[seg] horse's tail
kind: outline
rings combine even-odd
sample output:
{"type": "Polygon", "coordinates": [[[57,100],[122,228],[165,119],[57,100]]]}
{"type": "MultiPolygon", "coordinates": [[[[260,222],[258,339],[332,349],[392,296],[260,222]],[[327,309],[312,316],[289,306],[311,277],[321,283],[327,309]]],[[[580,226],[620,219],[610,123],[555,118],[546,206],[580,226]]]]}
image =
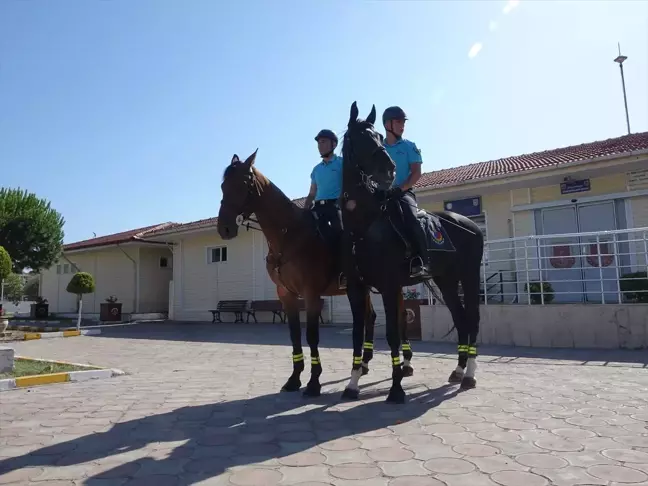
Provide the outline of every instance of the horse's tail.
{"type": "MultiPolygon", "coordinates": [[[[440,302],[441,304],[446,305],[446,304],[442,298],[439,294],[438,289],[433,285],[432,280],[424,280],[424,284],[431,294],[432,294],[433,298],[440,302]]],[[[442,337],[442,339],[446,338],[452,331],[456,329],[456,326],[453,319],[453,325],[451,329],[442,337]]]]}

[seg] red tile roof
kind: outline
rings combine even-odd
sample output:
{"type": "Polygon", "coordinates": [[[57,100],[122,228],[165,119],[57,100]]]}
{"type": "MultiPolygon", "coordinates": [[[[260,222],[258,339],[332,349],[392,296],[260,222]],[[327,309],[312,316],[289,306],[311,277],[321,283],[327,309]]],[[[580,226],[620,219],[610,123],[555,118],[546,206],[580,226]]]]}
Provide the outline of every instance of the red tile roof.
{"type": "Polygon", "coordinates": [[[424,173],[416,185],[417,188],[430,188],[445,186],[450,186],[477,180],[506,175],[538,169],[563,165],[575,162],[644,150],[648,150],[648,132],[642,132],[601,141],[511,157],[430,172],[424,173]]]}
{"type": "MultiPolygon", "coordinates": [[[[423,174],[416,187],[430,189],[449,186],[496,177],[563,165],[575,162],[640,151],[648,150],[648,131],[610,139],[500,159],[430,172],[423,174]]],[[[215,226],[217,217],[213,217],[183,224],[177,223],[167,223],[118,234],[66,245],[66,249],[72,246],[88,247],[115,243],[115,241],[97,244],[91,243],[97,240],[118,239],[122,238],[135,239],[152,236],[159,234],[179,232],[215,226]]],[[[299,207],[303,207],[305,197],[293,200],[299,207]]]]}
{"type": "Polygon", "coordinates": [[[90,239],[67,244],[63,246],[63,250],[66,251],[85,249],[139,240],[150,233],[166,229],[171,226],[178,224],[176,223],[163,223],[109,235],[102,236],[90,239]]]}

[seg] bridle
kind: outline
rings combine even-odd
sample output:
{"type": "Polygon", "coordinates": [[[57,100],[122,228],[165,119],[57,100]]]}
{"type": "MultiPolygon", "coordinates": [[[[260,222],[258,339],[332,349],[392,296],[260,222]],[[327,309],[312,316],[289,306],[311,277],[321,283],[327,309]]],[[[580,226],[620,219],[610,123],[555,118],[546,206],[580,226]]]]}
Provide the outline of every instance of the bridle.
{"type": "MultiPolygon", "coordinates": [[[[363,158],[356,153],[351,142],[351,138],[348,131],[344,134],[343,155],[344,160],[353,161],[353,173],[359,176],[354,185],[366,190],[373,195],[377,192],[378,183],[372,180],[372,175],[366,173],[363,168],[358,162],[358,159],[363,158]]],[[[367,159],[373,159],[378,152],[385,152],[385,147],[381,144],[376,147],[368,154],[363,157],[367,159]]],[[[343,197],[347,202],[350,197],[348,192],[344,192],[343,197]]]]}
{"type": "Polygon", "coordinates": [[[252,202],[252,199],[261,195],[261,189],[257,178],[252,168],[250,168],[249,174],[245,176],[244,184],[246,188],[246,194],[240,212],[233,210],[222,200],[221,203],[221,208],[225,208],[229,214],[236,213],[235,222],[237,226],[246,226],[248,230],[251,229],[261,231],[260,228],[250,226],[250,222],[257,223],[259,222],[249,216],[255,211],[249,209],[252,202]]]}

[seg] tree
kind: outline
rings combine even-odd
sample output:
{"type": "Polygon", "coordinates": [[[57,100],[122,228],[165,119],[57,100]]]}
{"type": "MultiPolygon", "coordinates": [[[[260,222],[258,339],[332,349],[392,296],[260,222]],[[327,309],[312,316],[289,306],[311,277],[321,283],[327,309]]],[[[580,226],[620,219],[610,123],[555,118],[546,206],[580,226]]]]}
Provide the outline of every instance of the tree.
{"type": "Polygon", "coordinates": [[[9,254],[3,246],[0,246],[0,283],[12,273],[12,261],[9,254]]]}
{"type": "Polygon", "coordinates": [[[23,282],[19,274],[11,273],[4,281],[4,295],[5,299],[12,302],[17,305],[22,300],[23,290],[23,282]]]}
{"type": "Polygon", "coordinates": [[[77,272],[71,279],[66,288],[67,292],[77,295],[79,304],[78,311],[77,330],[80,330],[82,310],[82,299],[84,294],[94,293],[95,289],[95,283],[92,275],[86,272],[77,272]]]}
{"type": "Polygon", "coordinates": [[[30,300],[35,300],[39,296],[40,286],[40,279],[38,274],[30,274],[25,281],[23,288],[23,295],[25,296],[30,300]]]}
{"type": "Polygon", "coordinates": [[[20,274],[26,267],[36,270],[49,268],[55,263],[61,254],[64,234],[63,230],[64,220],[60,213],[51,207],[49,201],[39,198],[34,194],[25,190],[17,189],[0,188],[0,246],[4,246],[13,259],[13,271],[20,274]]]}

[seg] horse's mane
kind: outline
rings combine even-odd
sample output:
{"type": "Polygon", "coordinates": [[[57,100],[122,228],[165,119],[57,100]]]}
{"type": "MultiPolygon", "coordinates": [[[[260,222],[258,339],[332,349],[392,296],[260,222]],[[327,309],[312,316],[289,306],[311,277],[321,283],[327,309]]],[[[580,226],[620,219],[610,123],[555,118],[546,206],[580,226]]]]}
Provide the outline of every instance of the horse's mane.
{"type": "MultiPolygon", "coordinates": [[[[283,199],[296,206],[297,205],[286,196],[284,192],[257,169],[255,166],[252,166],[252,170],[256,179],[257,183],[263,188],[270,188],[276,193],[283,199]]],[[[245,162],[236,162],[231,164],[224,170],[223,177],[223,181],[224,181],[235,173],[235,171],[245,162]]]]}

